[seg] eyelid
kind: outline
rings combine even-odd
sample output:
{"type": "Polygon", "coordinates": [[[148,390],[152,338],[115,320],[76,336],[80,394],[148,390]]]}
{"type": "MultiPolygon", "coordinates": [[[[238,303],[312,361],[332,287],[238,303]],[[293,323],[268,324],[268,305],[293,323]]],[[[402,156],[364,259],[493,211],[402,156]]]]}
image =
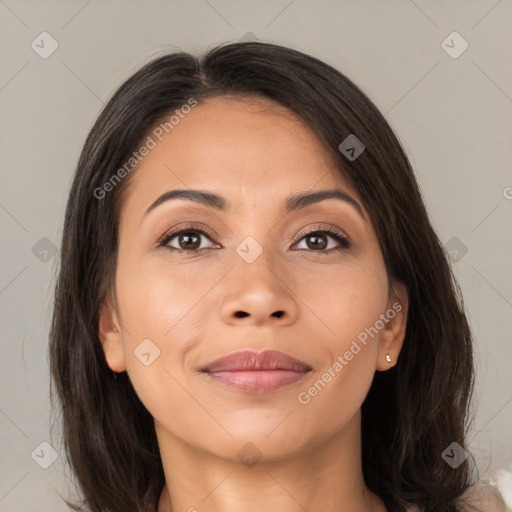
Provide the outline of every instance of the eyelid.
{"type": "MultiPolygon", "coordinates": [[[[307,236],[319,232],[326,233],[335,238],[338,237],[341,245],[338,249],[349,249],[352,245],[352,240],[345,232],[338,228],[331,226],[327,226],[324,224],[314,224],[302,229],[292,242],[292,246],[296,245],[300,241],[307,236]]],[[[155,249],[166,247],[171,239],[183,232],[192,231],[202,234],[210,239],[214,244],[219,245],[215,240],[215,235],[205,226],[199,227],[194,224],[186,224],[168,230],[159,238],[155,244],[155,249]]],[[[332,249],[325,251],[310,251],[313,252],[330,252],[337,249],[332,249]]],[[[172,248],[169,250],[175,250],[179,251],[179,249],[172,248]]],[[[187,251],[184,252],[195,252],[193,250],[187,251]]],[[[195,251],[200,252],[202,249],[195,250],[195,251]]]]}
{"type": "Polygon", "coordinates": [[[314,224],[312,228],[310,225],[299,232],[299,233],[295,238],[293,244],[295,244],[303,238],[308,235],[318,232],[325,232],[333,234],[338,236],[346,241],[347,243],[352,244],[352,240],[345,232],[338,228],[332,226],[328,226],[320,224],[314,224]]]}
{"type": "Polygon", "coordinates": [[[209,229],[204,226],[199,227],[193,224],[187,224],[185,225],[181,225],[175,228],[172,228],[168,230],[159,238],[155,244],[156,248],[166,246],[169,240],[176,235],[182,232],[187,231],[196,231],[203,234],[209,238],[213,241],[215,239],[215,235],[209,229]]]}

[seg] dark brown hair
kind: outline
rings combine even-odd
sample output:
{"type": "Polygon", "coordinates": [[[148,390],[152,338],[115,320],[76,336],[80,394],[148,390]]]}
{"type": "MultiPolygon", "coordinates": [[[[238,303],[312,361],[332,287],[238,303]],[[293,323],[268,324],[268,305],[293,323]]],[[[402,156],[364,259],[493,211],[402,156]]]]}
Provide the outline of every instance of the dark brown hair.
{"type": "Polygon", "coordinates": [[[415,504],[424,512],[453,512],[460,510],[457,499],[471,483],[470,458],[454,469],[441,457],[444,450],[454,441],[466,450],[466,434],[472,419],[469,413],[474,377],[472,340],[461,293],[439,239],[430,223],[413,170],[397,137],[372,101],[342,73],[312,56],[282,46],[260,42],[221,44],[197,57],[180,51],[159,57],[142,67],[117,90],[104,108],[89,133],[79,159],[66,210],[50,337],[51,397],[59,399],[66,453],[82,491],[82,508],[95,512],[155,511],[165,481],[153,419],[136,394],[126,372],[116,374],[108,368],[98,336],[98,314],[105,297],[112,292],[118,245],[118,220],[124,192],[136,170],[129,172],[106,194],[97,193],[127,161],[153,127],[193,97],[198,103],[218,95],[265,97],[289,109],[307,123],[339,165],[339,172],[355,187],[369,213],[378,238],[391,284],[403,283],[408,291],[409,303],[406,336],[396,367],[376,374],[362,408],[362,463],[366,486],[381,497],[390,512],[404,512],[407,504],[415,504]],[[352,133],[366,145],[362,155],[349,161],[337,147],[352,133]]]}

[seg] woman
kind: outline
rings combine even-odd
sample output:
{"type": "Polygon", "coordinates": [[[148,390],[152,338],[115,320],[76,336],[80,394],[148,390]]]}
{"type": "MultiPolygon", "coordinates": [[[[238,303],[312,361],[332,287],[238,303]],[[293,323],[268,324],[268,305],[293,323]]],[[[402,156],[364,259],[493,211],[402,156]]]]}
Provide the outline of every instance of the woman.
{"type": "Polygon", "coordinates": [[[344,75],[314,57],[277,45],[252,42],[220,45],[198,58],[181,52],[154,59],[124,83],[107,104],[89,134],[80,157],[67,206],[50,344],[52,387],[62,409],[65,448],[82,491],[84,510],[99,511],[336,511],[465,511],[461,497],[472,485],[466,439],[474,374],[471,335],[459,290],[441,244],[429,220],[413,171],[396,136],[372,102],[344,75]]]}

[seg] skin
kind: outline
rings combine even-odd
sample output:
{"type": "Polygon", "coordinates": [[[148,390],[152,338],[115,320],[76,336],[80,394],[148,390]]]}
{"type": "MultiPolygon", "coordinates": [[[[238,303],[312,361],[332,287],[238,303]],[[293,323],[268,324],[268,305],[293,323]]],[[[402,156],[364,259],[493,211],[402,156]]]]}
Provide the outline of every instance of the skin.
{"type": "Polygon", "coordinates": [[[107,299],[100,314],[99,333],[108,366],[116,372],[127,371],[137,394],[153,416],[167,482],[161,494],[158,512],[206,510],[213,512],[245,511],[332,512],[386,511],[382,500],[366,488],[361,469],[361,407],[376,370],[384,371],[395,365],[405,336],[408,298],[404,287],[398,286],[395,297],[388,297],[389,285],[377,238],[360,197],[340,175],[323,146],[304,122],[272,101],[219,97],[194,107],[142,161],[125,196],[121,214],[115,297],[107,299]],[[198,371],[211,361],[240,349],[277,349],[309,364],[313,369],[302,381],[265,394],[248,394],[222,387],[198,371]],[[298,402],[298,394],[309,389],[358,336],[399,300],[403,310],[385,325],[307,405],[298,402]],[[367,221],[347,202],[332,198],[285,215],[280,211],[285,199],[294,194],[338,187],[360,203],[367,221]],[[224,212],[184,199],[166,201],[144,216],[148,207],[164,192],[175,189],[200,189],[218,193],[231,203],[231,210],[224,212]],[[153,246],[169,229],[190,224],[211,230],[213,239],[201,235],[201,252],[193,254],[178,236],[168,243],[183,253],[153,246]],[[295,238],[302,233],[331,227],[340,230],[353,240],[350,249],[338,251],[339,243],[327,233],[321,240],[330,252],[321,254],[310,237],[295,238]],[[250,264],[235,249],[248,235],[256,239],[264,252],[250,264]],[[134,355],[135,348],[148,337],[161,353],[148,367],[134,355]],[[258,448],[261,458],[252,466],[245,465],[236,454],[249,442],[258,448]],[[388,352],[393,362],[384,360],[388,352]]]}

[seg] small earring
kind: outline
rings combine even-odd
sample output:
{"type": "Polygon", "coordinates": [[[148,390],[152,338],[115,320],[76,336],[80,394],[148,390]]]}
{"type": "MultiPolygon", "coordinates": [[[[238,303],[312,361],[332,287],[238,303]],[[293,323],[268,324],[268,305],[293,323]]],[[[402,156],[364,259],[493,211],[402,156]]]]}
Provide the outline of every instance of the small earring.
{"type": "Polygon", "coordinates": [[[389,354],[387,354],[385,358],[388,363],[391,363],[392,360],[389,354]]]}

